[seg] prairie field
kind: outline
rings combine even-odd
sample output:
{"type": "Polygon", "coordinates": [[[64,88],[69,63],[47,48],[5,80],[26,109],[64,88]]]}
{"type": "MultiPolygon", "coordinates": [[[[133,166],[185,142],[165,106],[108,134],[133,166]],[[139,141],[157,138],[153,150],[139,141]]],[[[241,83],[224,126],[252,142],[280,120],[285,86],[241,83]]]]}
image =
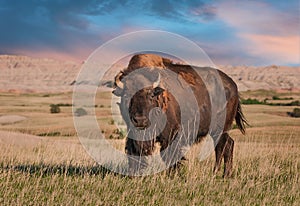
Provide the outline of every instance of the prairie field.
{"type": "MultiPolygon", "coordinates": [[[[192,152],[189,159],[185,161],[183,167],[174,174],[170,175],[165,172],[143,177],[136,177],[132,178],[116,174],[97,164],[86,152],[80,143],[73,125],[72,108],[72,93],[42,94],[24,94],[0,93],[0,205],[296,205],[300,205],[300,118],[292,118],[286,114],[298,106],[242,105],[243,111],[250,124],[244,137],[235,127],[229,132],[235,141],[233,176],[223,180],[221,171],[216,175],[212,172],[215,160],[213,153],[208,159],[201,161],[191,156],[198,156],[192,152]],[[53,114],[49,111],[51,103],[60,105],[60,113],[53,114]]],[[[102,131],[108,139],[117,149],[124,150],[124,141],[110,116],[111,108],[110,92],[97,95],[95,108],[97,119],[102,131]]],[[[260,99],[271,98],[275,95],[281,98],[290,97],[294,100],[300,100],[300,93],[279,93],[267,91],[242,92],[243,97],[260,99]]],[[[272,102],[288,101],[279,99],[272,102]]]]}

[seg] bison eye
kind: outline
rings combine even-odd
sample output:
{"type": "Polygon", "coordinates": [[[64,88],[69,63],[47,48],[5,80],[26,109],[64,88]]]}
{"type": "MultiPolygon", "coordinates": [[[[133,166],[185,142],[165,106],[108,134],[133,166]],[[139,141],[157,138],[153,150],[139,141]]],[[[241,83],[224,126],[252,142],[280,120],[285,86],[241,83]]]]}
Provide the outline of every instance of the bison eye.
{"type": "Polygon", "coordinates": [[[157,96],[163,93],[164,91],[165,90],[160,87],[156,87],[155,89],[154,87],[153,95],[156,96],[157,96]]]}

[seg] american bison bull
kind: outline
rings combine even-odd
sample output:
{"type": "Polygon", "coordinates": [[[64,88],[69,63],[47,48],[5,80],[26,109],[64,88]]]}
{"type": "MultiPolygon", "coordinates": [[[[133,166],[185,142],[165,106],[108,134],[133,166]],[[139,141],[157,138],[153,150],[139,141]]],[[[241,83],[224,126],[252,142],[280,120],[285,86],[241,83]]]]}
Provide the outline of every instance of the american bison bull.
{"type": "Polygon", "coordinates": [[[234,141],[227,132],[231,129],[234,119],[240,131],[244,134],[246,121],[241,109],[237,87],[233,80],[221,71],[206,67],[193,67],[189,65],[174,64],[169,60],[153,54],[140,54],[132,57],[127,68],[116,75],[114,94],[121,97],[120,108],[121,114],[127,125],[128,135],[126,142],[126,153],[132,156],[128,158],[129,168],[136,172],[138,170],[143,168],[147,163],[146,157],[153,154],[156,142],[160,143],[160,154],[163,161],[168,165],[176,167],[184,157],[185,152],[184,147],[200,142],[210,131],[210,126],[213,120],[212,115],[212,104],[207,86],[202,78],[196,72],[216,74],[221,78],[224,94],[226,97],[224,123],[220,135],[219,139],[214,139],[216,160],[214,170],[215,172],[219,171],[221,165],[221,161],[224,157],[224,176],[229,176],[232,171],[234,141]],[[186,87],[190,88],[196,101],[198,113],[194,111],[192,112],[196,117],[195,123],[193,129],[194,133],[189,131],[183,135],[179,132],[185,129],[182,126],[182,109],[176,96],[170,92],[170,87],[175,91],[179,91],[179,98],[184,101],[188,110],[190,107],[190,94],[184,92],[186,87]],[[177,83],[171,84],[167,70],[171,71],[177,78],[177,83]],[[154,125],[158,128],[150,133],[145,132],[141,135],[142,132],[154,125]],[[161,117],[165,116],[165,121],[158,119],[154,119],[155,115],[161,117]],[[142,68],[144,71],[133,75],[129,75],[142,68]],[[142,162],[141,167],[137,168],[137,161],[142,162]],[[176,141],[175,147],[169,146],[176,141]],[[139,157],[138,160],[131,157],[139,157]]]}

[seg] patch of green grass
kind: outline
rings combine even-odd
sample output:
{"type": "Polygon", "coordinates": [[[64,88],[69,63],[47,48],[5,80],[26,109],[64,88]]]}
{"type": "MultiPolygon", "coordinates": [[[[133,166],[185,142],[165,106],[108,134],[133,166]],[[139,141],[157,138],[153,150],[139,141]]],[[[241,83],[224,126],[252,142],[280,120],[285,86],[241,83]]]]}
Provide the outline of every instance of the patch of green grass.
{"type": "Polygon", "coordinates": [[[268,99],[264,99],[264,101],[261,101],[257,99],[248,98],[246,99],[241,99],[241,104],[249,105],[254,104],[260,104],[272,106],[300,106],[300,101],[298,100],[286,103],[279,102],[277,103],[272,102],[268,102],[268,99]]]}
{"type": "Polygon", "coordinates": [[[291,97],[285,97],[283,98],[275,95],[275,96],[272,97],[272,100],[292,100],[295,98],[291,97]]]}
{"type": "Polygon", "coordinates": [[[59,106],[55,104],[51,104],[50,107],[50,112],[53,113],[60,113],[61,111],[59,106]]]}
{"type": "Polygon", "coordinates": [[[59,103],[55,105],[58,105],[56,106],[65,107],[72,107],[73,105],[69,103],[59,103]]]}
{"type": "Polygon", "coordinates": [[[299,118],[300,116],[300,108],[294,108],[292,112],[287,112],[287,113],[289,116],[299,118]]]}
{"type": "Polygon", "coordinates": [[[51,132],[47,133],[41,133],[37,135],[39,136],[61,136],[61,132],[51,132]]]}
{"type": "Polygon", "coordinates": [[[241,99],[241,104],[263,104],[265,103],[260,101],[256,99],[247,98],[249,99],[241,99]]]}

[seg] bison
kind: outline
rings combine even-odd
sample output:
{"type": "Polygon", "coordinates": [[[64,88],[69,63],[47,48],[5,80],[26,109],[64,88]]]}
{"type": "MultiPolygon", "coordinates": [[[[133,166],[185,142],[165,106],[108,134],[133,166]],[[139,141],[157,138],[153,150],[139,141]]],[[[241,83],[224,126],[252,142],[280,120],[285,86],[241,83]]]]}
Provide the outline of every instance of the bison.
{"type": "Polygon", "coordinates": [[[226,115],[219,139],[214,139],[215,143],[215,152],[216,160],[214,168],[214,172],[219,171],[223,157],[224,159],[224,177],[230,176],[232,172],[232,168],[234,141],[227,132],[231,129],[234,119],[237,126],[244,135],[247,122],[242,112],[239,97],[237,86],[231,78],[221,71],[208,67],[197,67],[181,64],[175,64],[170,60],[154,54],[139,54],[132,57],[127,68],[117,74],[115,78],[115,85],[113,94],[122,98],[119,104],[121,114],[127,126],[128,132],[125,150],[128,155],[132,155],[128,160],[130,168],[134,171],[141,169],[134,166],[136,161],[140,161],[147,165],[146,157],[153,154],[155,149],[155,143],[160,143],[160,154],[163,161],[168,165],[176,167],[180,164],[180,160],[184,159],[185,150],[183,148],[199,142],[210,132],[210,126],[213,120],[212,115],[212,107],[215,102],[211,102],[210,95],[206,84],[196,71],[211,75],[218,74],[221,80],[226,98],[226,115]],[[181,125],[182,123],[182,112],[178,100],[165,85],[171,86],[173,90],[183,91],[179,96],[186,104],[188,110],[190,106],[190,94],[186,94],[184,89],[187,85],[191,90],[196,100],[199,113],[195,112],[195,116],[199,117],[194,128],[195,138],[191,138],[192,134],[188,133],[182,138],[178,138],[180,131],[184,129],[181,125]],[[169,78],[167,70],[171,71],[177,78],[179,83],[170,84],[166,84],[169,78]],[[154,133],[149,133],[139,136],[142,132],[154,125],[158,128],[154,133]],[[150,118],[151,113],[158,116],[165,115],[165,121],[158,119],[154,120],[150,118]],[[172,147],[166,152],[167,148],[177,139],[176,147],[172,147]],[[129,75],[142,68],[143,72],[133,75],[129,75]],[[132,156],[139,157],[141,159],[135,160],[132,156]]]}

